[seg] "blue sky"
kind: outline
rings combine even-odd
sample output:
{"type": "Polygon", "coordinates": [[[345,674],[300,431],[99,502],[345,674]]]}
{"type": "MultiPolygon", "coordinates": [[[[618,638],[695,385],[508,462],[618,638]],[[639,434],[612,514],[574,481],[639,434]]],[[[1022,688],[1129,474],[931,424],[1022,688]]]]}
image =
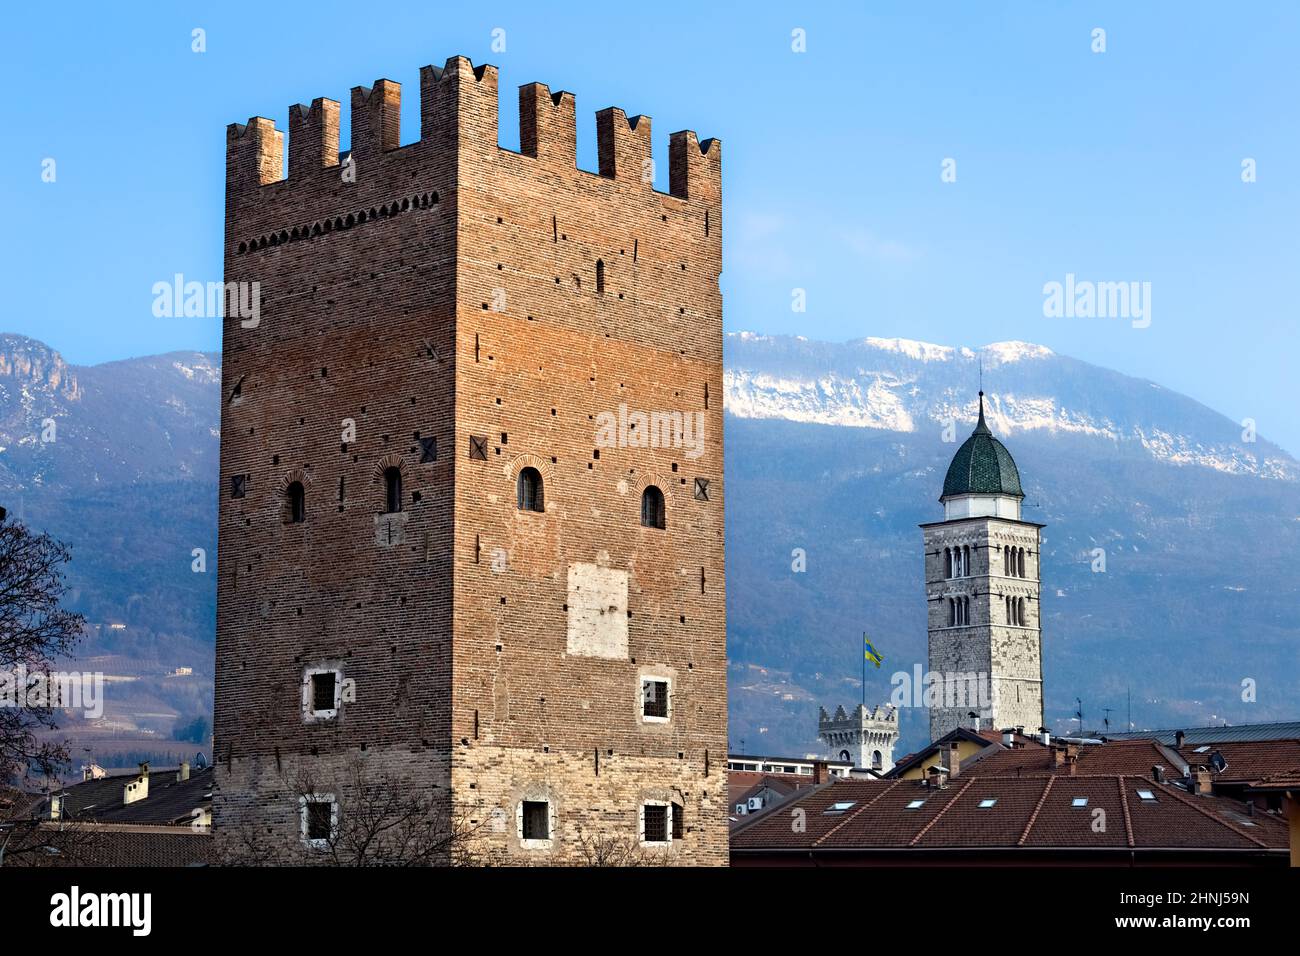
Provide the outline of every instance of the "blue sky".
{"type": "Polygon", "coordinates": [[[580,166],[595,168],[594,112],[611,104],[652,115],[661,179],[666,178],[667,134],[686,127],[723,139],[726,327],[840,340],[877,334],[968,346],[1019,338],[1181,390],[1236,419],[1255,418],[1261,434],[1300,454],[1300,421],[1293,395],[1300,244],[1299,4],[1232,6],[1191,3],[1033,3],[679,4],[566,7],[562,4],[180,4],[84,5],[84,11],[23,3],[6,12],[8,46],[0,71],[10,92],[0,182],[8,226],[0,235],[7,282],[0,329],[38,337],[81,364],[170,350],[220,348],[216,320],[154,318],[151,286],[177,272],[202,281],[220,278],[225,125],[258,113],[286,128],[288,105],[325,95],[342,101],[346,145],[348,89],[386,76],[404,84],[403,142],[418,136],[418,67],[460,53],[502,70],[502,145],[518,148],[514,88],[535,79],[577,94],[580,166]],[[1069,273],[1093,281],[1151,282],[1151,326],[1136,330],[1126,319],[1045,319],[1042,286],[1069,273]],[[191,30],[206,30],[207,53],[191,53],[191,30]],[[807,312],[791,311],[793,288],[807,289],[807,312]],[[44,158],[57,160],[57,182],[40,181],[44,158]],[[1240,181],[1244,158],[1256,160],[1258,182],[1240,181]],[[941,163],[956,160],[957,182],[941,182],[941,163]],[[807,52],[791,51],[794,28],[806,30],[807,52]],[[1091,33],[1106,30],[1106,53],[1093,53],[1091,33]],[[492,53],[493,29],[505,30],[505,51],[492,53]]]}

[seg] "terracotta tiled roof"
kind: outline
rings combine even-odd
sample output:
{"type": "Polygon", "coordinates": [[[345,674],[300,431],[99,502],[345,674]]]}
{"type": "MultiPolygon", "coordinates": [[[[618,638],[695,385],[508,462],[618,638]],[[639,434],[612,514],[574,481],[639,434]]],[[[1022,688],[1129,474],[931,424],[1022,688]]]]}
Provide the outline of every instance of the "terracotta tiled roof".
{"type": "Polygon", "coordinates": [[[1046,747],[1038,743],[1010,749],[992,748],[963,763],[960,769],[961,775],[1040,775],[1071,774],[1068,763],[1056,764],[1058,748],[1067,746],[1078,756],[1074,775],[1128,775],[1150,777],[1153,767],[1158,764],[1164,766],[1170,777],[1183,776],[1183,767],[1173,759],[1175,755],[1152,740],[1124,740],[1098,744],[1071,745],[1055,744],[1046,747]]]}
{"type": "Polygon", "coordinates": [[[732,832],[732,849],[739,852],[787,849],[832,850],[1056,849],[1060,850],[1207,849],[1255,852],[1284,850],[1287,845],[1287,825],[1270,814],[1248,815],[1245,804],[1213,797],[1191,795],[1170,784],[1157,785],[1146,778],[1121,773],[1078,777],[983,775],[957,778],[946,788],[935,790],[913,780],[839,780],[810,792],[798,794],[774,811],[738,825],[732,832]],[[1139,791],[1152,793],[1151,801],[1141,798],[1139,791]],[[831,810],[837,804],[845,805],[841,812],[831,810]]]}
{"type": "MultiPolygon", "coordinates": [[[[79,835],[68,838],[63,852],[28,856],[21,859],[19,865],[47,867],[71,866],[138,867],[182,867],[208,865],[212,859],[212,838],[208,831],[172,826],[141,826],[121,824],[73,824],[68,826],[80,828],[79,835]]],[[[44,828],[55,824],[42,824],[44,828]]]]}
{"type": "Polygon", "coordinates": [[[1300,790],[1300,765],[1253,782],[1249,789],[1267,791],[1290,790],[1300,790]]]}
{"type": "MultiPolygon", "coordinates": [[[[936,761],[943,745],[953,740],[964,740],[977,744],[991,745],[1002,738],[999,732],[995,738],[985,737],[986,731],[977,732],[968,728],[958,727],[919,751],[906,755],[898,760],[886,776],[892,778],[901,776],[918,765],[927,767],[936,761]]],[[[1024,741],[1030,738],[1019,738],[1024,741]]]]}
{"type": "Polygon", "coordinates": [[[729,801],[732,806],[752,795],[755,791],[767,786],[778,794],[785,795],[803,787],[812,786],[814,778],[810,775],[784,774],[776,774],[742,771],[729,771],[727,776],[729,801]]]}
{"type": "Polygon", "coordinates": [[[1273,774],[1280,773],[1300,765],[1300,739],[1274,739],[1259,741],[1243,741],[1185,745],[1179,752],[1192,766],[1208,765],[1212,754],[1219,751],[1227,763],[1226,769],[1215,777],[1217,781],[1251,781],[1273,774]],[[1196,752],[1199,747],[1208,747],[1202,752],[1196,752]]]}

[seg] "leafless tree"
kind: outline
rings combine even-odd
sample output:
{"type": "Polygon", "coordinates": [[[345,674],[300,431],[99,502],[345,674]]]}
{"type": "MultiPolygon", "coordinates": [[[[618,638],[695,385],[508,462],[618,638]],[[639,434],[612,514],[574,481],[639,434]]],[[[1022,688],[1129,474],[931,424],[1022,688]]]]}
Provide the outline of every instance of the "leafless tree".
{"type": "Polygon", "coordinates": [[[80,866],[94,864],[100,838],[94,829],[63,820],[42,819],[35,810],[44,805],[40,796],[0,787],[0,867],[63,866],[80,866]]]}
{"type": "MultiPolygon", "coordinates": [[[[57,657],[70,653],[82,634],[84,617],[60,607],[66,590],[61,567],[71,558],[67,547],[47,534],[33,534],[22,523],[0,519],[0,607],[0,671],[10,675],[8,686],[13,687],[13,676],[22,668],[31,676],[48,672],[57,657]]],[[[15,783],[34,774],[50,778],[66,766],[69,758],[66,743],[40,739],[39,731],[56,728],[55,712],[49,700],[33,704],[23,688],[15,687],[17,700],[0,702],[0,783],[15,783]]]]}
{"type": "Polygon", "coordinates": [[[221,835],[218,864],[238,866],[280,865],[365,866],[469,866],[481,863],[474,839],[485,821],[470,819],[468,812],[450,812],[448,795],[414,785],[409,780],[389,772],[373,772],[364,758],[352,760],[337,778],[323,779],[320,775],[304,771],[284,780],[286,797],[297,802],[326,792],[337,796],[336,816],[329,837],[313,847],[299,839],[285,840],[283,834],[267,833],[265,828],[238,824],[221,835]]]}
{"type": "Polygon", "coordinates": [[[578,854],[580,858],[576,865],[588,867],[632,867],[669,865],[670,861],[665,851],[647,848],[629,836],[602,834],[588,834],[579,830],[577,836],[578,854]]]}

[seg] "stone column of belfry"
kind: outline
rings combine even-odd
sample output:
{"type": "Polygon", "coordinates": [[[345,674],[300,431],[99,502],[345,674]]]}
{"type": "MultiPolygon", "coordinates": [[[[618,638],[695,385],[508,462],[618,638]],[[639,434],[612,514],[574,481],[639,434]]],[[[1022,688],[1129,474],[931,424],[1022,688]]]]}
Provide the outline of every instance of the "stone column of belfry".
{"type": "Polygon", "coordinates": [[[928,616],[928,673],[942,681],[942,700],[930,708],[930,733],[933,741],[959,726],[972,727],[971,712],[977,713],[981,728],[1024,727],[1031,734],[1043,725],[1040,593],[1040,549],[1042,525],[1021,519],[1023,493],[1018,468],[1005,446],[993,436],[985,420],[984,395],[980,392],[978,425],[954,455],[946,475],[940,500],[944,507],[944,521],[922,524],[928,616]]]}

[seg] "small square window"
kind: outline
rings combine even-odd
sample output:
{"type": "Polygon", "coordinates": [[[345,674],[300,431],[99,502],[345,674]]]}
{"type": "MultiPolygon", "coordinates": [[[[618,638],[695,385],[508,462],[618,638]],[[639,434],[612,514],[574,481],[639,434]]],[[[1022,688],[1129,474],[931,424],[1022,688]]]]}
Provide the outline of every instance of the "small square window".
{"type": "Polygon", "coordinates": [[[524,801],[522,805],[522,827],[521,838],[527,840],[550,840],[549,815],[549,803],[544,801],[524,801]]]}
{"type": "Polygon", "coordinates": [[[1080,808],[1087,807],[1089,800],[1087,797],[1074,797],[1071,802],[1071,806],[1075,808],[1080,808]]]}
{"type": "Polygon", "coordinates": [[[313,668],[306,671],[303,678],[302,703],[304,718],[308,720],[323,719],[331,719],[337,717],[341,703],[342,680],[340,672],[332,668],[313,668]]]}
{"type": "Polygon", "coordinates": [[[337,824],[337,803],[332,795],[310,795],[301,798],[301,830],[303,840],[314,849],[326,849],[334,837],[337,824]]]}
{"type": "Polygon", "coordinates": [[[924,805],[925,801],[924,799],[916,799],[911,801],[907,804],[906,809],[913,810],[918,809],[924,805]]]}
{"type": "Polygon", "coordinates": [[[669,695],[669,682],[665,679],[642,679],[642,714],[644,719],[654,721],[666,721],[669,717],[668,699],[669,695]]]}
{"type": "Polygon", "coordinates": [[[662,804],[646,804],[643,808],[643,823],[644,843],[669,843],[669,807],[662,804]]]}
{"type": "Polygon", "coordinates": [[[831,804],[824,812],[826,814],[842,814],[854,806],[857,801],[844,801],[831,804]]]}
{"type": "Polygon", "coordinates": [[[303,674],[303,717],[309,721],[313,719],[328,719],[337,717],[343,685],[342,675],[331,667],[314,667],[303,674]]]}
{"type": "Polygon", "coordinates": [[[312,801],[307,804],[307,835],[309,840],[328,840],[331,834],[332,806],[324,801],[312,801]]]}
{"type": "Polygon", "coordinates": [[[333,710],[335,705],[335,698],[336,672],[330,671],[314,673],[311,678],[313,709],[316,713],[333,710]]]}
{"type": "Polygon", "coordinates": [[[997,798],[985,798],[980,801],[978,805],[981,809],[993,808],[997,802],[997,798]]]}
{"type": "Polygon", "coordinates": [[[1136,791],[1139,798],[1145,802],[1155,802],[1156,800],[1154,793],[1148,789],[1140,789],[1136,791]]]}

